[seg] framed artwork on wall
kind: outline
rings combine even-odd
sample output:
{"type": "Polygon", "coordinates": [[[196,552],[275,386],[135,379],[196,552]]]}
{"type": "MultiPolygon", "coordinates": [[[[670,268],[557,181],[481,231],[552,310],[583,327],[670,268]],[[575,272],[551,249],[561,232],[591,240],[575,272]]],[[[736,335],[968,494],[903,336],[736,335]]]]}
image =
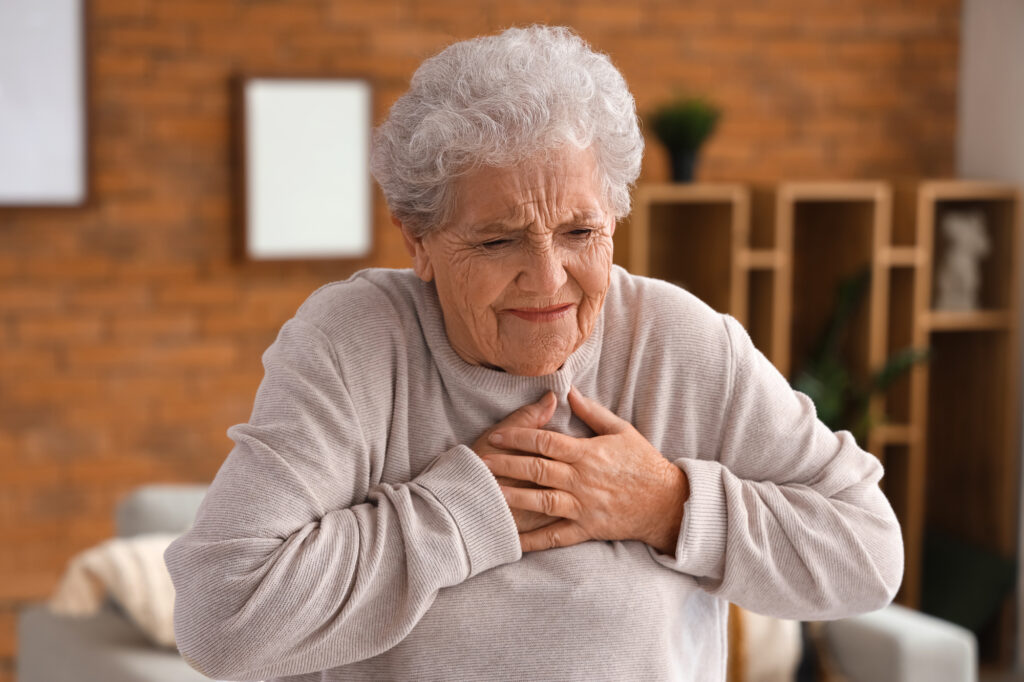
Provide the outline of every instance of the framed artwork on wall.
{"type": "Polygon", "coordinates": [[[345,78],[246,77],[239,80],[241,173],[239,179],[243,258],[253,261],[366,258],[372,249],[371,185],[369,171],[369,151],[371,128],[371,88],[366,80],[345,78]]]}
{"type": "Polygon", "coordinates": [[[85,80],[84,0],[3,0],[0,4],[0,206],[81,206],[87,199],[87,138],[85,80]]]}

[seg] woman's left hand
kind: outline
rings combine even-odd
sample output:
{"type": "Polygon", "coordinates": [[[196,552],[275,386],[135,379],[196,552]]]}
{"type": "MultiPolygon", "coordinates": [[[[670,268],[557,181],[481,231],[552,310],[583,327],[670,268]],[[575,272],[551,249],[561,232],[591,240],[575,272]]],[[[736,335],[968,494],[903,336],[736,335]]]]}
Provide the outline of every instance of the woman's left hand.
{"type": "Polygon", "coordinates": [[[689,495],[689,484],[683,471],[660,454],[632,425],[598,403],[583,396],[573,387],[568,394],[572,411],[598,435],[591,438],[576,438],[546,430],[506,426],[490,434],[489,443],[504,448],[542,456],[491,454],[481,457],[495,475],[537,483],[541,488],[501,487],[510,508],[534,511],[563,519],[547,526],[519,535],[523,552],[573,545],[588,540],[640,540],[668,555],[674,555],[685,502],[689,495]]]}

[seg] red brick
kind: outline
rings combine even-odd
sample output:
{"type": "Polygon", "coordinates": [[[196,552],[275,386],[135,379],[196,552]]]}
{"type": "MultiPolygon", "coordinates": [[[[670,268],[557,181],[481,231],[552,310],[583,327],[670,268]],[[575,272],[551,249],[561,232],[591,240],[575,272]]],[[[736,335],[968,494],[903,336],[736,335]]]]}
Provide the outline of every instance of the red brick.
{"type": "MultiPolygon", "coordinates": [[[[44,600],[49,598],[63,571],[63,565],[57,565],[51,560],[49,565],[16,572],[12,570],[0,571],[0,600],[44,600]]],[[[11,552],[12,557],[19,554],[11,552]]],[[[19,551],[23,548],[19,546],[19,551]]]]}
{"type": "Polygon", "coordinates": [[[151,17],[154,0],[90,0],[89,8],[92,16],[108,21],[112,19],[147,19],[151,17]]]}
{"type": "Polygon", "coordinates": [[[35,373],[51,371],[55,369],[57,364],[57,356],[55,351],[51,349],[25,348],[5,348],[0,354],[0,373],[27,375],[35,373]]]}
{"type": "Polygon", "coordinates": [[[97,316],[73,315],[49,315],[27,317],[20,320],[16,326],[16,335],[25,346],[32,346],[37,344],[52,345],[56,343],[61,345],[96,341],[102,337],[105,329],[104,321],[97,316]]]}
{"type": "MultiPolygon", "coordinates": [[[[161,87],[152,83],[136,84],[122,84],[100,81],[94,87],[94,97],[99,104],[123,108],[134,113],[164,113],[171,110],[184,111],[196,106],[198,96],[192,89],[161,87]]],[[[136,150],[129,145],[132,152],[136,150]]]]}
{"type": "Polygon", "coordinates": [[[26,263],[23,268],[25,274],[29,279],[48,280],[71,280],[78,281],[101,280],[109,277],[113,270],[113,263],[109,258],[103,257],[79,255],[77,258],[63,257],[45,260],[33,260],[26,263]]]}
{"type": "MultiPolygon", "coordinates": [[[[231,68],[220,60],[211,59],[201,55],[195,57],[161,61],[156,64],[154,78],[156,82],[183,85],[213,89],[222,85],[231,77],[231,68]]],[[[202,6],[219,7],[223,5],[204,0],[202,6]]],[[[167,7],[175,7],[178,3],[167,3],[167,7]]]]}
{"type": "Polygon", "coordinates": [[[280,52],[284,41],[280,34],[263,29],[252,31],[243,26],[233,26],[231,32],[225,32],[223,28],[202,26],[199,31],[197,40],[199,52],[215,58],[245,59],[272,56],[280,52]]]}
{"type": "Polygon", "coordinates": [[[287,2],[252,4],[244,5],[240,21],[249,31],[268,30],[276,31],[282,28],[305,27],[317,26],[323,22],[325,15],[322,7],[323,3],[299,2],[295,0],[291,0],[287,2]]]}
{"type": "Polygon", "coordinates": [[[31,381],[18,382],[8,390],[10,397],[17,400],[23,405],[46,404],[58,405],[86,401],[104,401],[103,381],[95,377],[75,377],[62,374],[58,376],[37,376],[31,381]]]}
{"type": "Polygon", "coordinates": [[[237,350],[231,343],[219,342],[198,342],[168,347],[150,347],[134,344],[126,345],[76,346],[68,349],[68,362],[72,368],[144,368],[154,371],[159,369],[222,368],[230,366],[237,358],[237,350]]]}
{"type": "Polygon", "coordinates": [[[93,56],[91,64],[96,73],[98,78],[106,80],[112,78],[142,78],[150,74],[153,62],[149,56],[136,53],[126,53],[111,51],[101,51],[93,56]]]}
{"type": "Polygon", "coordinates": [[[421,60],[438,52],[453,40],[447,32],[427,29],[385,26],[373,32],[371,39],[372,50],[379,55],[385,55],[389,59],[399,56],[413,56],[421,60]]]}
{"type": "Polygon", "coordinates": [[[164,262],[145,260],[133,260],[128,262],[117,264],[115,271],[115,276],[118,281],[125,283],[132,283],[166,281],[191,281],[197,276],[198,268],[197,263],[183,262],[164,262]]]}
{"type": "Polygon", "coordinates": [[[169,2],[163,0],[157,2],[154,8],[155,19],[162,25],[178,23],[208,25],[212,23],[220,24],[226,30],[232,29],[240,14],[239,3],[221,0],[216,1],[202,0],[176,0],[169,2]]]}
{"type": "Polygon", "coordinates": [[[209,116],[177,116],[159,118],[153,122],[152,127],[155,139],[175,144],[214,143],[222,142],[226,137],[227,122],[209,116]]]}
{"type": "Polygon", "coordinates": [[[195,337],[199,327],[197,316],[191,312],[180,312],[165,311],[152,313],[144,313],[128,316],[120,316],[113,318],[111,329],[112,336],[115,341],[127,341],[150,342],[158,340],[179,339],[185,339],[195,337]]]}
{"type": "Polygon", "coordinates": [[[72,291],[68,298],[69,307],[75,309],[110,310],[122,310],[126,308],[139,308],[148,305],[151,299],[150,292],[146,288],[139,286],[120,286],[113,284],[83,286],[72,291]]]}
{"type": "Polygon", "coordinates": [[[781,34],[794,32],[798,27],[798,18],[791,13],[774,6],[768,6],[761,8],[736,8],[727,12],[727,27],[742,34],[757,33],[766,33],[781,34]]]}
{"type": "Polygon", "coordinates": [[[190,307],[197,306],[229,306],[239,301],[241,296],[239,284],[220,282],[194,282],[177,285],[163,285],[158,293],[158,301],[159,305],[176,306],[185,305],[190,307]]]}
{"type": "Polygon", "coordinates": [[[343,28],[354,26],[362,28],[373,28],[402,22],[407,19],[409,13],[407,3],[395,2],[328,2],[326,9],[326,19],[330,24],[337,25],[343,28]]]}
{"type": "Polygon", "coordinates": [[[99,49],[106,49],[112,46],[128,50],[145,50],[164,53],[172,52],[185,53],[194,47],[190,32],[168,25],[158,26],[146,25],[148,26],[106,25],[96,31],[95,44],[99,49]]]}
{"type": "Polygon", "coordinates": [[[65,297],[60,287],[50,286],[13,285],[0,287],[0,313],[8,313],[14,311],[27,311],[54,310],[62,307],[65,297]]]}
{"type": "Polygon", "coordinates": [[[710,3],[706,5],[697,6],[687,3],[668,2],[656,3],[651,10],[651,21],[652,25],[660,28],[667,33],[679,36],[698,31],[718,31],[724,27],[730,12],[719,3],[710,3]]]}

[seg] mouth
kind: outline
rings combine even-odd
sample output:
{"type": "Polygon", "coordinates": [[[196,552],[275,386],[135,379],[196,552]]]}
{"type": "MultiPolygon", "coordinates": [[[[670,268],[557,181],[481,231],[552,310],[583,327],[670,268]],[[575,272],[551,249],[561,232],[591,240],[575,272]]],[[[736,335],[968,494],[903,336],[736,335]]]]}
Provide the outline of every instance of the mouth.
{"type": "Polygon", "coordinates": [[[570,313],[574,306],[573,302],[541,308],[514,308],[506,309],[506,312],[525,320],[533,322],[546,322],[556,320],[570,313]]]}

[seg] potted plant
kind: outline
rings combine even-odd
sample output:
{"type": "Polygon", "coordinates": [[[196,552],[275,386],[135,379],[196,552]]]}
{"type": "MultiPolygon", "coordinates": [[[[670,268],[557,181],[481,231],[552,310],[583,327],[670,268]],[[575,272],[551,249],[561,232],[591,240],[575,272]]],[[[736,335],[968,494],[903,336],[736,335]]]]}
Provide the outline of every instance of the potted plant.
{"type": "Polygon", "coordinates": [[[866,440],[870,428],[885,418],[870,414],[869,403],[872,395],[886,390],[895,380],[912,368],[914,364],[927,360],[930,354],[930,349],[905,348],[894,354],[864,382],[858,382],[848,370],[842,358],[841,347],[849,323],[868,290],[870,282],[870,266],[839,282],[835,307],[804,365],[791,381],[793,388],[807,395],[814,403],[819,419],[834,431],[849,430],[862,448],[867,446],[866,440]]]}
{"type": "Polygon", "coordinates": [[[668,150],[672,169],[672,179],[677,182],[690,182],[694,179],[696,163],[701,146],[714,131],[720,115],[720,109],[705,99],[696,97],[679,96],[657,108],[650,117],[651,126],[655,134],[668,150]]]}

